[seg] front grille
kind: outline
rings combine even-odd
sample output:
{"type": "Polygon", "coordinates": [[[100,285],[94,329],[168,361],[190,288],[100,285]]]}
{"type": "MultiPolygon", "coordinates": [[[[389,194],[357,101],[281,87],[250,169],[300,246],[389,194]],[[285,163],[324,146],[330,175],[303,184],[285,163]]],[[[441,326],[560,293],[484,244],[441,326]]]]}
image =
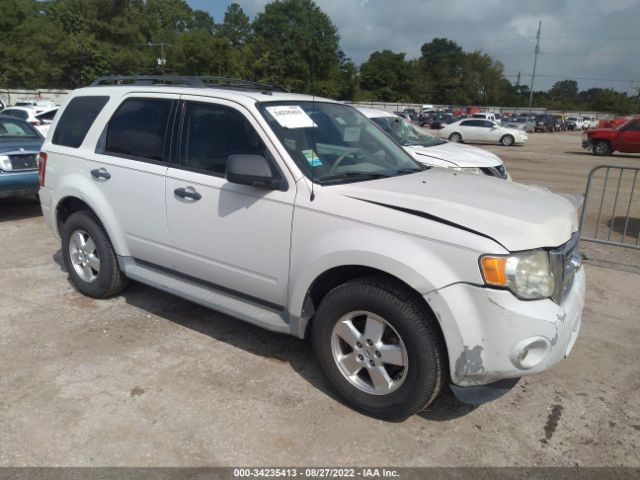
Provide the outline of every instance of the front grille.
{"type": "Polygon", "coordinates": [[[581,267],[582,257],[578,249],[579,233],[575,232],[569,241],[557,248],[549,252],[551,267],[555,283],[555,288],[551,298],[558,304],[561,304],[573,285],[575,274],[581,267]]]}
{"type": "Polygon", "coordinates": [[[12,167],[12,170],[22,170],[37,169],[37,154],[33,153],[28,154],[19,154],[9,155],[12,167]]]}

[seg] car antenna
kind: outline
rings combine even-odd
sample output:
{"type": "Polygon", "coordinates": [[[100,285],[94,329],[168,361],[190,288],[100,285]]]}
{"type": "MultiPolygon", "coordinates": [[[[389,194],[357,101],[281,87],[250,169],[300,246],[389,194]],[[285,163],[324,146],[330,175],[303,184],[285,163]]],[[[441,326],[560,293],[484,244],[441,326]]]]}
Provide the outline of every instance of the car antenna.
{"type": "MultiPolygon", "coordinates": [[[[313,166],[311,162],[311,183],[310,202],[314,201],[315,198],[314,187],[315,182],[314,181],[313,166]]],[[[316,95],[312,94],[312,111],[315,112],[315,96],[316,95]]],[[[314,130],[312,125],[311,135],[312,143],[315,147],[314,136],[314,130]]],[[[314,123],[313,120],[312,118],[312,123],[314,123]]],[[[316,153],[312,150],[314,154],[316,153]]]]}

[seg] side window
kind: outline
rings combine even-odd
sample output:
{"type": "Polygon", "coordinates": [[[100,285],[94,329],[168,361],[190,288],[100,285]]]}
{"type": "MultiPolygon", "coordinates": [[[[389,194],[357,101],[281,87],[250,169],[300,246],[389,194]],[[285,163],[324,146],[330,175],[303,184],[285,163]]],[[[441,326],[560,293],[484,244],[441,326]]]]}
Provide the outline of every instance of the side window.
{"type": "Polygon", "coordinates": [[[85,96],[73,98],[65,108],[53,134],[52,141],[53,144],[77,148],[81,145],[88,131],[92,125],[95,119],[109,99],[109,96],[85,96]]]}
{"type": "Polygon", "coordinates": [[[1,113],[5,114],[3,115],[7,115],[11,116],[25,120],[29,117],[28,112],[23,110],[8,110],[1,113]]]}
{"type": "Polygon", "coordinates": [[[161,162],[165,160],[165,140],[168,134],[169,122],[174,101],[169,99],[145,98],[132,98],[124,101],[113,115],[108,124],[96,152],[117,156],[132,157],[136,159],[148,160],[161,162]]]}
{"type": "Polygon", "coordinates": [[[629,131],[640,131],[640,120],[636,120],[636,121],[629,123],[629,124],[625,129],[629,131]]]}
{"type": "Polygon", "coordinates": [[[475,121],[473,120],[466,120],[468,121],[464,121],[459,125],[467,127],[475,126],[475,121]]]}
{"type": "Polygon", "coordinates": [[[482,126],[486,128],[492,128],[494,125],[495,124],[491,121],[484,120],[486,121],[482,121],[482,126]]]}
{"type": "Polygon", "coordinates": [[[182,135],[181,162],[183,166],[194,169],[211,173],[218,176],[224,176],[228,157],[234,154],[249,154],[267,156],[266,148],[257,133],[244,116],[236,110],[228,107],[210,104],[186,103],[182,135]]]}

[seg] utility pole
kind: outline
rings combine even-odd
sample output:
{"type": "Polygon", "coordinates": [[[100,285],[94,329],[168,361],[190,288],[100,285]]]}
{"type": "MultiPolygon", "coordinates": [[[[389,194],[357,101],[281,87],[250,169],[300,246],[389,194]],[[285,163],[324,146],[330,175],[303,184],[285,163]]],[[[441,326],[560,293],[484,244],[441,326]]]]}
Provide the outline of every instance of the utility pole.
{"type": "Polygon", "coordinates": [[[540,42],[541,28],[542,20],[539,21],[539,26],[536,37],[536,44],[534,54],[534,59],[532,75],[531,81],[529,101],[529,110],[531,110],[532,104],[533,92],[535,76],[536,74],[537,58],[540,52],[540,48],[539,44],[540,42]]]}
{"type": "Polygon", "coordinates": [[[516,89],[518,89],[520,85],[521,73],[522,72],[518,71],[516,85],[516,89]]]}

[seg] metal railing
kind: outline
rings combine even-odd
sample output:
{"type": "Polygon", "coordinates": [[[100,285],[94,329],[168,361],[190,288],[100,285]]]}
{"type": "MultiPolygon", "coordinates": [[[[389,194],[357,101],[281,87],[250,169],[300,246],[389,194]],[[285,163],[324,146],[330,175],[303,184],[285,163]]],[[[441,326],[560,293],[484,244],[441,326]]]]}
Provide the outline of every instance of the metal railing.
{"type": "Polygon", "coordinates": [[[640,249],[640,197],[640,193],[635,192],[640,189],[640,167],[632,167],[608,165],[601,165],[594,168],[589,172],[580,223],[580,230],[581,240],[609,245],[640,249]]]}

